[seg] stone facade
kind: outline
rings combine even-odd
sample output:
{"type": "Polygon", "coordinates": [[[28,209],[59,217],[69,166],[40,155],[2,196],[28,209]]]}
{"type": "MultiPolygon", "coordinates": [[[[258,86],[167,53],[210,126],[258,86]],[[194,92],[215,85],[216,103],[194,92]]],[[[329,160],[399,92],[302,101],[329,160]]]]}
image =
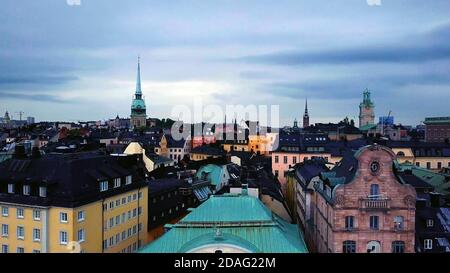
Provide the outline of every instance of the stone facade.
{"type": "Polygon", "coordinates": [[[393,171],[393,161],[396,155],[388,148],[374,145],[362,148],[355,154],[357,169],[353,178],[346,182],[335,186],[317,183],[315,187],[316,191],[313,196],[312,212],[314,220],[313,230],[305,234],[313,234],[311,240],[316,251],[323,253],[355,252],[359,253],[374,252],[390,253],[395,252],[414,252],[415,222],[415,208],[416,192],[412,186],[400,183],[393,171]]]}

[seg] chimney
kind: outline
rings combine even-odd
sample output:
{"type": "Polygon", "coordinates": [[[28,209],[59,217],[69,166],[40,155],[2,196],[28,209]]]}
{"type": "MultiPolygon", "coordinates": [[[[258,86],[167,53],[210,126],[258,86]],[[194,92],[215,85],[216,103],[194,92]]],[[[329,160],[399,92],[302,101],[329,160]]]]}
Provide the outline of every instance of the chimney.
{"type": "Polygon", "coordinates": [[[15,152],[14,150],[13,158],[18,159],[25,159],[26,157],[25,148],[23,144],[17,144],[15,147],[15,152]]]}
{"type": "Polygon", "coordinates": [[[32,151],[31,157],[34,159],[40,158],[41,156],[41,155],[40,151],[38,147],[34,147],[33,146],[32,151]]]}
{"type": "Polygon", "coordinates": [[[432,209],[433,208],[438,208],[442,205],[440,203],[441,199],[441,195],[438,193],[433,192],[429,193],[430,197],[430,201],[432,209]]]}

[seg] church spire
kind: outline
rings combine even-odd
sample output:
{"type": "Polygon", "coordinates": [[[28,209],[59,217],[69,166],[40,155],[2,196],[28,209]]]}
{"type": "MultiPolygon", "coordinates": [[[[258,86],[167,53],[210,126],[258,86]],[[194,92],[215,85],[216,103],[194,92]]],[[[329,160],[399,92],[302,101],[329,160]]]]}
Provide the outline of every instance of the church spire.
{"type": "Polygon", "coordinates": [[[142,94],[141,87],[140,69],[140,56],[138,56],[138,63],[137,74],[136,91],[136,95],[140,95],[142,94]]]}
{"type": "Polygon", "coordinates": [[[306,96],[305,109],[305,115],[308,115],[308,103],[307,98],[306,96]]]}
{"type": "Polygon", "coordinates": [[[308,105],[307,99],[306,97],[305,108],[305,112],[303,118],[303,128],[309,127],[309,120],[308,105]]]}

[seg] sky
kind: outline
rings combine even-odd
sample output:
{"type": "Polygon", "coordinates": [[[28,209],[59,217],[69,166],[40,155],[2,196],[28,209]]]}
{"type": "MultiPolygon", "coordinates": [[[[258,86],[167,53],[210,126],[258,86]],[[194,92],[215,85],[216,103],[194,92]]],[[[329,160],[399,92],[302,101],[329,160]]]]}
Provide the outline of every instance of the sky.
{"type": "Polygon", "coordinates": [[[192,107],[198,99],[205,105],[279,105],[281,125],[291,124],[295,118],[301,120],[306,97],[312,122],[336,122],[346,117],[357,119],[362,93],[366,88],[371,90],[377,116],[386,116],[391,111],[397,123],[416,125],[429,116],[450,116],[450,1],[382,0],[320,0],[308,1],[226,0],[140,1],[80,0],[80,5],[73,5],[77,0],[2,0],[0,6],[0,111],[2,115],[7,110],[17,119],[20,111],[39,120],[87,121],[129,116],[132,96],[135,89],[137,55],[141,57],[142,87],[147,106],[147,116],[160,118],[169,117],[177,105],[192,107]]]}

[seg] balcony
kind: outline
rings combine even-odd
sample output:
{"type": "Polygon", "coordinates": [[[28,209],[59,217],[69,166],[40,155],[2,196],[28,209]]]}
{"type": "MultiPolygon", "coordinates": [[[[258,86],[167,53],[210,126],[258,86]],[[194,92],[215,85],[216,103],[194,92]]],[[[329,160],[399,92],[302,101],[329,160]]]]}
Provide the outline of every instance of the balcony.
{"type": "Polygon", "coordinates": [[[390,209],[390,198],[384,197],[380,197],[372,198],[374,197],[369,197],[367,198],[361,198],[360,201],[360,207],[361,209],[370,210],[386,210],[390,209]]]}

